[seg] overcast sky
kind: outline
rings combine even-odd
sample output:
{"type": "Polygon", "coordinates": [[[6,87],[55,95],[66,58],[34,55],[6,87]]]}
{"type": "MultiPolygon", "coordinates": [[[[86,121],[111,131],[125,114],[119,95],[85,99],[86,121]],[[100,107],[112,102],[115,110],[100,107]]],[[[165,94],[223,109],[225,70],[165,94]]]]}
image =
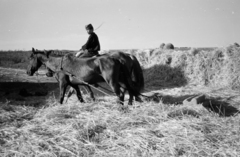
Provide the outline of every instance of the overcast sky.
{"type": "Polygon", "coordinates": [[[20,49],[29,50],[33,47],[40,49],[66,49],[77,50],[86,42],[88,35],[85,30],[85,25],[91,23],[96,28],[100,26],[96,31],[100,41],[101,46],[103,50],[111,49],[150,48],[156,48],[162,43],[172,43],[178,47],[222,47],[236,42],[240,43],[240,0],[0,0],[0,50],[13,50],[20,49]]]}

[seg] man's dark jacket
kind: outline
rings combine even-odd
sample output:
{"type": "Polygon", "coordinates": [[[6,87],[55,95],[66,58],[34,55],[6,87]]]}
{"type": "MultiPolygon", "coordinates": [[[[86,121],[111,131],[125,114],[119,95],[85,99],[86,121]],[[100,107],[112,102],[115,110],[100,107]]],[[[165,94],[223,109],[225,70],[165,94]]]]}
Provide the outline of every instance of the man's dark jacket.
{"type": "Polygon", "coordinates": [[[84,50],[88,50],[88,52],[92,52],[94,53],[99,51],[100,49],[100,44],[98,38],[98,36],[93,32],[92,32],[89,37],[88,40],[85,45],[82,46],[83,51],[84,50]]]}

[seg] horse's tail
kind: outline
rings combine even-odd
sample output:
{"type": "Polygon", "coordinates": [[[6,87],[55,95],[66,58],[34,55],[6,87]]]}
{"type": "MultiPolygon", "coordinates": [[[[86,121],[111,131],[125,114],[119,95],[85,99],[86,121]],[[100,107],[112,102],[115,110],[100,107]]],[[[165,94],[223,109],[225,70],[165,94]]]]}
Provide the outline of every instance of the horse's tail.
{"type": "Polygon", "coordinates": [[[144,78],[142,69],[139,62],[135,56],[131,55],[130,56],[133,62],[132,73],[131,72],[132,79],[134,83],[134,85],[137,89],[138,92],[141,92],[144,88],[144,78]]]}
{"type": "MultiPolygon", "coordinates": [[[[120,62],[120,69],[123,73],[123,76],[121,76],[125,78],[123,79],[127,82],[125,82],[128,88],[128,91],[129,89],[131,93],[135,96],[138,96],[142,93],[140,93],[141,91],[141,87],[144,87],[143,86],[144,85],[139,85],[141,86],[140,88],[139,88],[138,84],[140,83],[136,83],[135,78],[134,80],[132,74],[134,74],[130,72],[128,68],[125,64],[121,64],[120,62]]],[[[135,72],[134,72],[135,74],[133,75],[136,75],[137,71],[135,72]]],[[[135,67],[134,69],[136,70],[135,67]]]]}

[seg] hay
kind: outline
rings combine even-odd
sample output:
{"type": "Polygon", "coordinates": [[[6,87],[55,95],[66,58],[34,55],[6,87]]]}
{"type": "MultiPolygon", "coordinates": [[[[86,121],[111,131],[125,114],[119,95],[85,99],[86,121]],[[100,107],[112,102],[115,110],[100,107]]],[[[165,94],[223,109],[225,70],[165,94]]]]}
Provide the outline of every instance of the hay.
{"type": "MultiPolygon", "coordinates": [[[[9,123],[0,129],[0,141],[1,145],[0,150],[0,156],[85,156],[130,156],[177,156],[181,155],[188,156],[211,156],[216,153],[232,156],[237,156],[240,152],[238,139],[240,134],[236,134],[239,129],[240,118],[238,117],[223,120],[218,117],[216,117],[199,106],[192,106],[191,110],[188,106],[174,108],[175,114],[173,114],[173,107],[166,104],[149,102],[137,103],[132,107],[129,108],[129,112],[125,113],[119,111],[117,105],[112,97],[105,97],[103,101],[81,104],[72,100],[67,104],[59,105],[51,99],[48,100],[48,107],[37,110],[28,110],[28,114],[33,116],[29,119],[22,117],[19,125],[10,125],[14,121],[8,121],[9,123]],[[201,118],[196,118],[200,116],[201,114],[201,118]]],[[[16,112],[19,112],[18,116],[21,116],[20,109],[9,109],[3,107],[5,114],[12,115],[16,112]]]]}
{"type": "Polygon", "coordinates": [[[161,43],[159,47],[161,49],[163,49],[165,45],[165,43],[161,43]]]}
{"type": "Polygon", "coordinates": [[[164,45],[164,49],[168,49],[166,50],[170,49],[174,49],[174,45],[170,43],[168,43],[164,45]]]}
{"type": "Polygon", "coordinates": [[[204,85],[211,87],[217,87],[221,88],[226,87],[233,89],[240,89],[240,48],[236,46],[230,46],[225,48],[218,48],[210,50],[200,49],[193,48],[189,50],[179,51],[181,50],[172,50],[154,49],[151,53],[144,51],[138,50],[135,54],[140,62],[144,70],[144,76],[146,79],[146,85],[150,82],[148,78],[153,78],[154,81],[158,81],[159,87],[163,84],[176,84],[175,82],[179,82],[175,86],[187,84],[185,82],[192,84],[204,85]]]}
{"type": "Polygon", "coordinates": [[[185,115],[193,116],[194,117],[198,118],[202,115],[200,114],[196,111],[192,109],[186,108],[180,108],[182,109],[175,110],[168,113],[168,117],[171,118],[181,118],[185,115]]]}
{"type": "MultiPolygon", "coordinates": [[[[57,156],[61,157],[66,156],[85,156],[106,157],[113,156],[117,157],[124,156],[128,157],[145,156],[239,156],[240,152],[239,131],[240,116],[228,117],[224,118],[206,110],[203,106],[209,107],[210,104],[196,105],[204,100],[202,96],[189,100],[192,103],[185,103],[181,106],[175,106],[170,96],[165,96],[155,102],[146,100],[141,103],[136,103],[125,112],[121,111],[116,103],[115,97],[103,97],[94,102],[81,104],[76,99],[70,99],[67,104],[59,105],[54,97],[49,97],[46,101],[45,107],[37,108],[29,106],[17,106],[8,102],[0,104],[0,156],[4,157],[13,156],[57,156]]],[[[147,88],[172,87],[180,86],[190,83],[200,84],[212,87],[216,86],[223,87],[229,87],[233,89],[239,89],[240,83],[238,78],[239,74],[239,48],[235,47],[228,47],[230,48],[217,49],[210,51],[203,50],[173,51],[158,50],[150,51],[132,51],[138,58],[144,70],[145,83],[147,88]]],[[[227,112],[223,110],[217,106],[218,112],[227,112]]],[[[208,108],[213,111],[216,108],[208,108]]],[[[212,100],[212,104],[219,104],[214,102],[212,100]]],[[[183,97],[180,98],[182,103],[183,97]]]]}

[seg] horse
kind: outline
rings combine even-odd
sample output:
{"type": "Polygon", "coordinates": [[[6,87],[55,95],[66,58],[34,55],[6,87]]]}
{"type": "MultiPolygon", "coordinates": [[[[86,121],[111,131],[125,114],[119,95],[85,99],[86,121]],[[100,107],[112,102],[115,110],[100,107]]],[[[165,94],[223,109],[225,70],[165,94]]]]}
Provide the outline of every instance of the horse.
{"type": "MultiPolygon", "coordinates": [[[[112,57],[120,61],[120,63],[124,66],[126,66],[130,74],[135,87],[139,94],[143,90],[144,86],[144,79],[142,69],[139,62],[135,56],[131,54],[126,53],[119,51],[114,51],[114,52],[103,54],[101,55],[107,55],[112,57]]],[[[94,95],[90,87],[88,85],[87,88],[90,94],[93,101],[95,100],[94,95]]],[[[48,71],[46,74],[48,77],[52,77],[53,75],[53,70],[52,72],[49,68],[48,71]]],[[[72,94],[74,90],[73,88],[70,88],[67,97],[69,98],[72,94]]],[[[135,101],[142,102],[141,98],[137,95],[134,95],[135,99],[135,101]]],[[[133,98],[131,94],[129,100],[130,101],[132,102],[133,98]]],[[[125,92],[124,90],[123,92],[125,92]]]]}
{"type": "MultiPolygon", "coordinates": [[[[60,91],[60,97],[59,101],[61,105],[62,104],[66,90],[67,86],[69,85],[75,89],[78,98],[80,102],[84,102],[83,101],[81,94],[79,90],[78,85],[91,84],[96,84],[102,82],[106,82],[111,88],[114,92],[118,98],[117,102],[123,105],[124,100],[125,90],[129,91],[129,95],[138,95],[140,94],[132,81],[129,73],[126,67],[121,64],[118,60],[110,56],[106,55],[102,55],[97,57],[87,58],[77,58],[71,53],[65,55],[61,58],[56,58],[49,55],[52,51],[38,51],[33,48],[32,53],[30,57],[30,62],[27,68],[27,75],[32,76],[40,67],[43,63],[45,66],[55,72],[56,72],[56,77],[59,83],[60,91]],[[71,75],[75,76],[79,81],[73,81],[71,75]]],[[[132,103],[129,101],[130,105],[132,103]]]]}
{"type": "MultiPolygon", "coordinates": [[[[144,86],[144,78],[142,69],[140,64],[136,57],[134,55],[126,53],[119,51],[114,51],[116,52],[111,52],[106,54],[120,61],[120,62],[123,66],[127,67],[128,71],[129,72],[133,83],[136,88],[135,88],[138,93],[139,93],[143,90],[144,86]]],[[[135,95],[133,96],[135,96],[135,100],[140,102],[142,101],[139,96],[139,94],[135,95]]],[[[130,94],[130,96],[130,102],[132,99],[130,94]]]]}

